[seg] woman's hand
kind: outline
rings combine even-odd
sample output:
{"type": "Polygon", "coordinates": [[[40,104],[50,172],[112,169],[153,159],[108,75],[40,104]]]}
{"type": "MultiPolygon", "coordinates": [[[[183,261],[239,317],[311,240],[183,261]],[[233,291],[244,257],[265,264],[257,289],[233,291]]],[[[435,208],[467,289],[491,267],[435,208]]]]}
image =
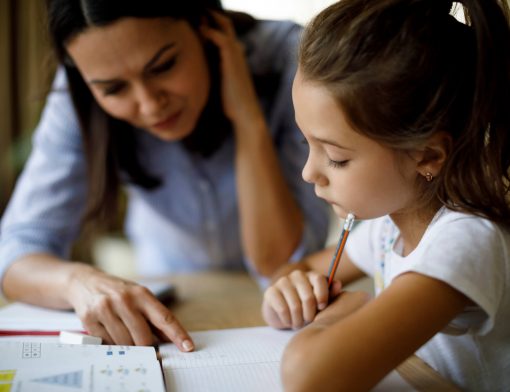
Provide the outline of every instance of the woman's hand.
{"type": "Polygon", "coordinates": [[[271,286],[265,291],[262,309],[263,316],[267,324],[276,328],[299,328],[309,323],[314,319],[318,312],[326,308],[330,297],[335,297],[341,293],[341,285],[340,281],[334,281],[330,291],[328,288],[328,284],[325,276],[313,271],[308,271],[296,270],[287,275],[280,278],[271,286]]]}
{"type": "Polygon", "coordinates": [[[69,300],[87,331],[91,334],[102,338],[106,343],[124,345],[150,345],[154,343],[154,334],[164,340],[172,341],[182,351],[192,351],[194,347],[191,338],[171,312],[145,287],[111,276],[92,267],[85,265],[78,265],[68,283],[69,300]]]}
{"type": "Polygon", "coordinates": [[[226,116],[232,121],[235,130],[239,129],[241,124],[259,124],[260,120],[265,121],[260,106],[254,87],[250,72],[245,58],[244,49],[241,43],[237,38],[232,21],[226,16],[217,12],[211,12],[219,27],[211,27],[205,24],[201,25],[201,31],[203,36],[217,46],[220,53],[222,86],[222,91],[223,105],[226,116]]]}

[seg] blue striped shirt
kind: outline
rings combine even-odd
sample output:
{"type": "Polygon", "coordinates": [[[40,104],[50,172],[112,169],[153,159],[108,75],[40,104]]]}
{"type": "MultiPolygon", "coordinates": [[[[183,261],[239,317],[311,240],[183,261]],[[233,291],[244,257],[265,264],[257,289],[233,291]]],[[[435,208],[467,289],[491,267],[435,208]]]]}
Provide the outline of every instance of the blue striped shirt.
{"type": "MultiPolygon", "coordinates": [[[[241,244],[234,161],[235,145],[233,138],[228,139],[211,157],[205,158],[189,152],[178,142],[164,142],[141,130],[136,130],[138,151],[142,163],[149,173],[159,176],[163,181],[159,188],[151,191],[125,183],[128,199],[125,231],[136,251],[137,267],[140,274],[152,275],[215,269],[249,269],[241,244]]],[[[64,72],[58,71],[34,137],[31,155],[17,183],[14,193],[1,222],[0,241],[0,280],[11,263],[30,253],[50,253],[63,258],[69,257],[70,248],[80,231],[87,193],[86,165],[78,121],[68,93],[64,72]]],[[[303,212],[305,223],[302,240],[291,259],[297,259],[310,252],[322,248],[326,239],[328,224],[328,206],[315,196],[312,186],[302,180],[301,173],[308,152],[300,132],[296,127],[291,99],[291,87],[296,65],[296,50],[301,27],[291,22],[273,21],[261,21],[242,38],[247,51],[248,62],[253,75],[277,75],[274,85],[261,101],[286,181],[303,212]]]]}

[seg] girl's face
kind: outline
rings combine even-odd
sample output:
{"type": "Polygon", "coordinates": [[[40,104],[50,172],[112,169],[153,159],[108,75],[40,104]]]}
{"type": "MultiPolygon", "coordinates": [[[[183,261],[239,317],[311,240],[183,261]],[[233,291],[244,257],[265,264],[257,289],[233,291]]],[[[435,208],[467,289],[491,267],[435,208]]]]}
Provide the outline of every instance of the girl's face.
{"type": "Polygon", "coordinates": [[[186,21],[175,20],[170,18],[125,18],[104,27],[92,27],[80,34],[67,45],[67,50],[98,103],[108,113],[114,117],[146,130],[160,139],[167,141],[181,140],[192,132],[209,96],[210,85],[209,72],[201,39],[186,21]]]}
{"type": "Polygon", "coordinates": [[[296,120],[309,145],[309,156],[302,174],[305,181],[315,184],[315,193],[332,205],[336,214],[343,218],[351,211],[358,219],[370,219],[389,214],[398,213],[411,205],[415,199],[416,161],[406,154],[398,153],[353,130],[336,100],[325,87],[303,79],[299,69],[293,83],[293,99],[296,115],[296,120]]]}

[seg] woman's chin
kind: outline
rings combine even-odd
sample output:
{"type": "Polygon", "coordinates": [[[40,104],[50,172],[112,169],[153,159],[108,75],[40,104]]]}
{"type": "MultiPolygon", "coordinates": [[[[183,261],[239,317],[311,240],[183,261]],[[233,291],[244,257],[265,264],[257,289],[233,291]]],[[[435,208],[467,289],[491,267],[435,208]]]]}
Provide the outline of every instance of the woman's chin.
{"type": "Polygon", "coordinates": [[[191,134],[192,130],[180,129],[158,129],[150,128],[146,130],[159,139],[166,142],[175,142],[180,141],[191,134]]]}

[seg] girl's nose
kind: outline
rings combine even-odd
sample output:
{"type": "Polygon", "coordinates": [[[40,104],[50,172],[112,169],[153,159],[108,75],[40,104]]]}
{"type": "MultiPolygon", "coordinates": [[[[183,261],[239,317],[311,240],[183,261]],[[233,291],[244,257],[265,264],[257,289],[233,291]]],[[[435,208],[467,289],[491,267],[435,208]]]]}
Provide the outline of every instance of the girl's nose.
{"type": "Polygon", "coordinates": [[[310,156],[310,154],[302,171],[302,176],[305,181],[309,183],[314,184],[321,186],[324,186],[328,184],[328,180],[326,176],[323,175],[320,171],[316,169],[310,156]]]}

